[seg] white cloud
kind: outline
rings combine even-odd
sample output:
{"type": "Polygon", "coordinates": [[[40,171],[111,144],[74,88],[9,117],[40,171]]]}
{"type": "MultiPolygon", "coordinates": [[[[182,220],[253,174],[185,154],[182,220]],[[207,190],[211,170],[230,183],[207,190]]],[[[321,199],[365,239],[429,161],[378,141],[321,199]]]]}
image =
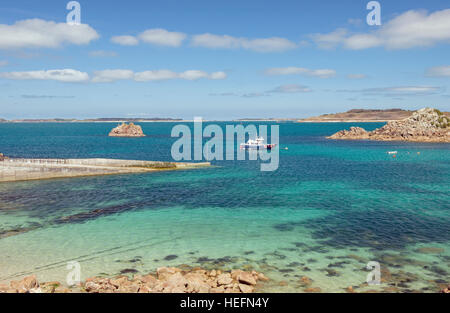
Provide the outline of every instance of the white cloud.
{"type": "Polygon", "coordinates": [[[133,46],[138,45],[139,42],[137,38],[133,36],[129,36],[125,35],[127,36],[115,36],[111,38],[111,42],[121,45],[126,46],[133,46]]]}
{"type": "Polygon", "coordinates": [[[151,44],[162,46],[177,47],[181,46],[187,35],[183,33],[179,32],[171,32],[164,29],[150,29],[143,32],[136,37],[128,35],[120,36],[115,36],[111,38],[111,42],[121,45],[126,46],[133,46],[138,45],[140,41],[151,44]]]}
{"type": "Polygon", "coordinates": [[[336,71],[331,69],[318,69],[314,70],[305,68],[295,67],[285,67],[283,68],[269,68],[264,72],[268,75],[304,75],[322,78],[328,78],[333,77],[336,75],[336,71]]]}
{"type": "Polygon", "coordinates": [[[288,39],[276,37],[271,38],[257,39],[247,40],[243,40],[242,44],[243,48],[259,52],[280,52],[296,48],[297,46],[296,44],[288,40],[288,39]]]}
{"type": "Polygon", "coordinates": [[[218,49],[236,49],[240,48],[260,52],[280,52],[296,48],[297,44],[288,40],[288,39],[276,37],[255,39],[241,38],[234,37],[227,35],[217,35],[208,33],[193,36],[191,43],[194,46],[218,49]]]}
{"type": "Polygon", "coordinates": [[[375,95],[390,97],[405,96],[420,96],[433,95],[443,91],[442,87],[430,86],[394,86],[392,87],[368,88],[364,89],[354,90],[337,90],[340,92],[344,92],[361,93],[361,94],[374,96],[375,95]]]}
{"type": "Polygon", "coordinates": [[[402,94],[424,94],[433,93],[438,91],[442,88],[437,87],[427,86],[402,86],[398,87],[393,87],[377,88],[365,89],[364,92],[367,93],[386,93],[393,94],[391,93],[402,94]]]}
{"type": "MultiPolygon", "coordinates": [[[[251,39],[242,37],[234,37],[227,35],[218,35],[207,33],[203,34],[195,35],[191,37],[191,45],[199,47],[202,47],[218,49],[243,49],[261,52],[280,52],[296,48],[305,44],[305,42],[295,43],[285,38],[276,37],[251,39]]],[[[116,36],[111,38],[111,42],[122,45],[138,45],[140,41],[156,45],[174,47],[180,47],[187,36],[185,33],[179,32],[171,32],[167,30],[158,28],[159,29],[150,29],[143,32],[136,37],[134,36],[116,36]]]]}
{"type": "Polygon", "coordinates": [[[133,80],[138,82],[155,81],[159,81],[177,79],[189,80],[208,79],[215,80],[224,79],[228,76],[223,72],[218,72],[208,73],[204,71],[196,70],[190,70],[178,73],[170,70],[152,70],[140,72],[134,72],[130,70],[118,69],[113,70],[109,69],[109,70],[96,71],[91,81],[95,83],[107,83],[122,80],[133,80]]]}
{"type": "Polygon", "coordinates": [[[265,92],[252,92],[244,93],[228,92],[225,92],[221,93],[210,93],[209,96],[219,96],[226,97],[230,96],[246,98],[266,97],[270,96],[270,94],[265,92]]]}
{"type": "Polygon", "coordinates": [[[328,34],[316,34],[312,36],[317,45],[322,48],[333,48],[338,46],[342,46],[348,49],[357,50],[379,47],[383,47],[386,49],[406,49],[418,47],[430,47],[440,43],[450,43],[450,9],[438,11],[429,14],[425,11],[410,10],[394,18],[386,23],[376,30],[371,32],[365,33],[350,34],[344,29],[340,29],[328,34]]]}
{"type": "Polygon", "coordinates": [[[275,93],[302,93],[311,92],[312,90],[306,86],[294,84],[291,84],[287,85],[283,85],[276,88],[268,92],[275,93]]]}
{"type": "Polygon", "coordinates": [[[427,69],[426,74],[426,76],[431,77],[450,77],[450,66],[436,66],[438,67],[434,67],[427,69]]]}
{"type": "Polygon", "coordinates": [[[99,38],[99,34],[92,28],[88,25],[84,24],[76,25],[70,25],[66,23],[56,23],[52,21],[47,21],[40,19],[31,19],[19,21],[12,25],[0,24],[0,49],[35,48],[55,48],[65,44],[85,45],[99,38]]]}
{"type": "Polygon", "coordinates": [[[333,49],[344,41],[348,33],[348,31],[342,28],[340,28],[328,34],[315,34],[311,35],[312,38],[319,48],[324,49],[333,49]]]}
{"type": "Polygon", "coordinates": [[[142,81],[140,82],[149,81],[156,81],[173,79],[196,80],[203,78],[215,80],[221,79],[225,79],[227,77],[226,73],[222,72],[215,72],[210,74],[206,72],[197,70],[190,70],[183,72],[179,73],[168,70],[155,70],[151,71],[147,71],[135,73],[134,78],[135,81],[142,81]]]}
{"type": "Polygon", "coordinates": [[[145,31],[139,35],[139,39],[143,42],[162,46],[179,47],[182,43],[186,37],[186,34],[178,32],[170,32],[164,29],[150,29],[145,31]]]}
{"type": "Polygon", "coordinates": [[[220,93],[210,93],[209,96],[239,96],[239,94],[232,92],[224,92],[220,93]]]}
{"type": "Polygon", "coordinates": [[[352,79],[362,79],[367,78],[367,75],[363,74],[349,74],[348,73],[347,78],[352,79]]]}
{"type": "Polygon", "coordinates": [[[193,36],[191,43],[195,46],[205,47],[209,48],[226,49],[235,49],[240,47],[240,43],[238,38],[236,38],[226,35],[215,35],[207,33],[205,34],[197,35],[193,36]]]}
{"type": "Polygon", "coordinates": [[[220,71],[218,72],[214,72],[210,74],[210,79],[217,80],[222,80],[227,78],[227,74],[224,72],[220,71]]]}
{"type": "Polygon", "coordinates": [[[289,84],[285,85],[282,85],[270,90],[263,92],[250,92],[242,93],[234,92],[212,93],[208,94],[211,96],[232,96],[245,98],[268,97],[272,95],[270,94],[277,93],[284,93],[288,94],[297,93],[307,93],[313,91],[309,87],[301,85],[295,84],[289,84]]]}
{"type": "Polygon", "coordinates": [[[112,51],[100,50],[95,50],[97,51],[93,51],[89,52],[89,55],[93,57],[116,57],[118,54],[116,52],[112,51]]]}
{"type": "Polygon", "coordinates": [[[94,77],[92,78],[92,82],[99,83],[104,83],[111,82],[119,80],[131,79],[135,76],[134,75],[133,71],[129,70],[116,69],[114,70],[109,70],[95,71],[94,73],[94,77]]]}
{"type": "Polygon", "coordinates": [[[209,74],[203,71],[195,70],[189,70],[179,74],[179,76],[181,79],[192,80],[196,80],[202,78],[208,78],[209,76],[209,74]]]}
{"type": "Polygon", "coordinates": [[[68,96],[50,95],[41,95],[29,94],[25,94],[20,96],[25,99],[68,99],[75,98],[75,96],[68,96]]]}
{"type": "Polygon", "coordinates": [[[169,70],[153,70],[149,71],[139,72],[135,74],[134,79],[141,82],[148,81],[154,81],[165,80],[174,79],[178,77],[177,73],[169,70]]]}
{"type": "MultiPolygon", "coordinates": [[[[122,69],[107,69],[105,70],[95,71],[91,80],[94,83],[108,83],[120,80],[133,80],[138,82],[155,81],[169,80],[173,79],[192,80],[204,79],[217,80],[225,79],[227,76],[225,72],[216,72],[210,73],[198,70],[190,70],[182,72],[176,72],[169,70],[152,70],[134,73],[132,70],[122,69]]],[[[89,74],[87,73],[71,69],[63,69],[61,70],[35,71],[15,72],[0,72],[0,78],[15,80],[52,80],[64,82],[84,82],[89,81],[89,74]]]]}
{"type": "Polygon", "coordinates": [[[15,80],[51,80],[63,82],[84,82],[89,80],[89,75],[86,73],[71,69],[63,69],[59,70],[49,70],[17,72],[6,72],[0,73],[0,78],[15,80]]]}

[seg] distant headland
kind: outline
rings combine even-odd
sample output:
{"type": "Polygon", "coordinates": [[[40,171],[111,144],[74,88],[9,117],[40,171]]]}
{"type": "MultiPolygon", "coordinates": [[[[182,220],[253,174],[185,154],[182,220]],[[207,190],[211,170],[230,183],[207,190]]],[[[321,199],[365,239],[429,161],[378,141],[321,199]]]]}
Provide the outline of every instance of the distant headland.
{"type": "MultiPolygon", "coordinates": [[[[326,114],[315,117],[312,117],[298,120],[298,122],[304,123],[311,122],[385,122],[396,121],[404,119],[410,117],[414,112],[414,111],[399,109],[353,109],[342,113],[326,114]]],[[[443,112],[443,115],[450,116],[450,112],[443,112]]]]}
{"type": "Polygon", "coordinates": [[[66,118],[68,119],[60,118],[38,119],[18,119],[8,120],[0,118],[0,123],[53,123],[88,122],[102,122],[106,123],[139,122],[177,122],[184,121],[183,119],[173,118],[128,118],[119,117],[115,118],[102,118],[80,119],[74,119],[66,118]]]}

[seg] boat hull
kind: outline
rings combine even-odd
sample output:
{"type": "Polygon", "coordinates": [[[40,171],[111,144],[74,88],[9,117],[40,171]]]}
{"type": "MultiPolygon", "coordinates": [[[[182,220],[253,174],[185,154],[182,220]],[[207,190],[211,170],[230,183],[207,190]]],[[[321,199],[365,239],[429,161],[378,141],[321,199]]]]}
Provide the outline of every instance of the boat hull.
{"type": "Polygon", "coordinates": [[[245,149],[261,150],[270,150],[276,146],[275,144],[267,144],[259,145],[245,144],[241,144],[240,147],[241,149],[245,149]]]}

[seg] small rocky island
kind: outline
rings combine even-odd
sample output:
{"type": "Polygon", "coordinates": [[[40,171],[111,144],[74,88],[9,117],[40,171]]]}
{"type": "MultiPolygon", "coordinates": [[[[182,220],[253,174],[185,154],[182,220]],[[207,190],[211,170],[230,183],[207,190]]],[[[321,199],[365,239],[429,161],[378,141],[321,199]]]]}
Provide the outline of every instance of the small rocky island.
{"type": "Polygon", "coordinates": [[[410,117],[397,121],[393,121],[389,122],[384,126],[373,131],[369,132],[362,128],[358,127],[351,127],[350,130],[343,130],[338,132],[327,138],[329,139],[352,140],[364,139],[382,141],[401,141],[424,142],[450,142],[450,118],[438,110],[430,108],[424,108],[413,113],[410,117]]]}
{"type": "Polygon", "coordinates": [[[133,123],[127,124],[125,122],[110,131],[109,135],[111,137],[145,137],[145,135],[143,132],[142,127],[133,123]]]}

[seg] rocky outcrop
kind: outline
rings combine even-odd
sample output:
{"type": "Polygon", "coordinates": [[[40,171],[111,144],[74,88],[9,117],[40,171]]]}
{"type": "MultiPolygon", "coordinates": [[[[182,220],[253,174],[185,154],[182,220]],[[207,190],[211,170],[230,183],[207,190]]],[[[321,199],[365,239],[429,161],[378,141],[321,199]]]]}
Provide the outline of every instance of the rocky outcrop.
{"type": "Polygon", "coordinates": [[[123,123],[110,131],[109,136],[114,137],[144,137],[145,135],[142,130],[141,126],[131,123],[129,124],[123,123]]]}
{"type": "Polygon", "coordinates": [[[9,158],[3,155],[5,154],[1,153],[0,154],[0,161],[4,161],[4,160],[9,158]]]}
{"type": "Polygon", "coordinates": [[[65,288],[58,282],[52,282],[39,284],[34,275],[27,277],[20,281],[13,281],[8,285],[0,285],[0,293],[56,293],[65,292],[108,293],[231,293],[253,293],[258,282],[266,282],[269,279],[263,274],[255,271],[249,272],[238,270],[233,270],[230,272],[223,272],[219,270],[208,271],[200,268],[195,268],[188,270],[184,270],[174,267],[163,267],[157,269],[156,274],[140,275],[136,275],[131,279],[124,275],[113,278],[95,277],[89,278],[78,286],[71,289],[65,288]]]}
{"type": "Polygon", "coordinates": [[[363,129],[358,127],[353,127],[348,131],[341,131],[327,138],[332,139],[342,139],[346,140],[365,139],[384,141],[403,141],[426,142],[450,142],[450,118],[435,109],[429,108],[424,108],[413,113],[412,116],[402,120],[389,122],[384,126],[371,132],[367,132],[363,129]]]}
{"type": "Polygon", "coordinates": [[[350,127],[350,129],[348,130],[342,130],[327,138],[332,139],[368,139],[369,137],[369,133],[364,129],[360,127],[350,127]]]}

